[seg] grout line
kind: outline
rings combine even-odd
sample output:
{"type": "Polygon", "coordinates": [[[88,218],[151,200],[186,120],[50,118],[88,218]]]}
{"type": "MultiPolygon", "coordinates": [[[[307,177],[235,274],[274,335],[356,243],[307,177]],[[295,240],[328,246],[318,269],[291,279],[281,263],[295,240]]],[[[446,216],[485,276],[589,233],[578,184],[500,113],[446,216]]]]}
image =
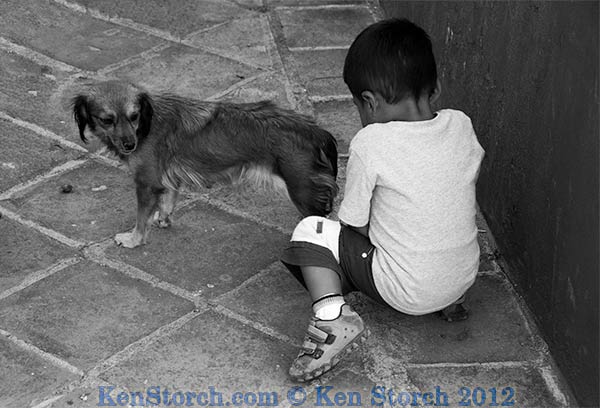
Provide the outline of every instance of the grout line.
{"type": "Polygon", "coordinates": [[[285,36],[283,30],[283,26],[278,14],[275,10],[271,10],[268,15],[269,21],[270,32],[273,39],[273,43],[283,70],[286,81],[286,93],[289,101],[292,105],[293,109],[314,117],[314,110],[312,105],[308,99],[308,92],[302,84],[298,73],[295,69],[294,57],[287,47],[285,36]]]}
{"type": "Polygon", "coordinates": [[[298,102],[294,94],[292,85],[289,78],[286,67],[283,61],[283,59],[276,43],[271,22],[271,18],[267,16],[266,30],[269,41],[269,45],[267,48],[267,52],[270,58],[272,67],[279,67],[283,75],[283,83],[287,101],[288,101],[293,109],[296,109],[298,102]]]}
{"type": "Polygon", "coordinates": [[[98,75],[105,76],[109,75],[110,73],[138,61],[142,60],[146,60],[173,45],[166,42],[162,42],[162,43],[143,51],[138,54],[131,56],[112,64],[106,66],[97,71],[98,75]]]}
{"type": "Polygon", "coordinates": [[[346,101],[352,101],[353,97],[351,94],[342,94],[338,95],[330,95],[320,96],[316,95],[312,96],[309,96],[309,100],[313,103],[323,103],[327,102],[346,101]]]}
{"type": "Polygon", "coordinates": [[[227,20],[209,27],[200,29],[189,33],[182,39],[185,41],[190,41],[192,37],[201,34],[217,29],[232,22],[233,20],[227,20]]]}
{"type": "Polygon", "coordinates": [[[191,311],[171,322],[158,328],[144,337],[128,345],[124,348],[101,362],[88,371],[86,377],[99,378],[100,374],[112,368],[121,362],[126,361],[139,351],[144,350],[147,346],[156,341],[177,332],[186,324],[201,314],[209,310],[208,306],[202,306],[191,311]]]}
{"type": "Polygon", "coordinates": [[[0,48],[7,51],[21,56],[40,65],[49,67],[55,70],[66,72],[75,72],[79,73],[88,72],[76,67],[55,59],[31,49],[15,43],[5,38],[0,36],[0,48]]]}
{"type": "Polygon", "coordinates": [[[375,22],[385,19],[386,17],[385,13],[383,9],[380,4],[380,0],[366,0],[367,6],[368,9],[372,17],[375,22]]]}
{"type": "Polygon", "coordinates": [[[558,379],[551,366],[547,365],[541,365],[538,369],[547,387],[553,396],[556,401],[563,406],[569,406],[566,395],[562,391],[559,385],[560,381],[558,379]]]}
{"type": "Polygon", "coordinates": [[[292,52],[296,52],[317,51],[321,51],[344,50],[348,50],[350,47],[350,45],[341,45],[337,46],[333,45],[335,46],[308,46],[288,47],[288,49],[292,52]]]}
{"type": "Polygon", "coordinates": [[[0,328],[0,336],[4,337],[9,341],[20,348],[32,353],[46,361],[47,361],[54,365],[64,369],[68,371],[81,377],[85,375],[82,370],[72,365],[66,361],[59,358],[54,355],[42,350],[37,347],[26,342],[18,338],[12,334],[0,328]]]}
{"type": "MultiPolygon", "coordinates": [[[[183,38],[172,34],[169,31],[152,27],[145,24],[136,22],[130,19],[117,16],[113,17],[96,9],[89,7],[80,5],[67,0],[51,0],[54,2],[81,14],[87,14],[99,20],[111,23],[123,27],[135,30],[170,42],[174,44],[178,44],[187,46],[191,48],[196,49],[244,64],[257,69],[263,69],[264,67],[259,66],[251,62],[232,57],[231,55],[227,55],[218,50],[212,49],[195,44],[188,39],[189,35],[183,38]]],[[[112,71],[105,68],[98,72],[106,73],[112,71]]],[[[206,31],[213,28],[214,26],[207,29],[199,30],[198,32],[206,31]]],[[[132,57],[132,61],[141,56],[139,55],[132,57]]],[[[219,26],[230,21],[216,24],[215,26],[219,26]]],[[[167,48],[169,44],[164,47],[167,48]]],[[[113,64],[118,65],[119,63],[113,64]]]]}
{"type": "Polygon", "coordinates": [[[280,333],[274,329],[263,324],[253,321],[246,317],[242,315],[237,313],[226,307],[218,304],[215,304],[212,308],[215,312],[235,320],[245,325],[253,328],[258,331],[271,337],[297,347],[300,347],[300,343],[292,339],[288,336],[284,334],[280,333]]]}
{"type": "Polygon", "coordinates": [[[487,270],[485,271],[478,271],[477,273],[477,277],[496,277],[504,279],[504,277],[499,271],[493,270],[487,270]]]}
{"type": "Polygon", "coordinates": [[[278,10],[290,10],[294,11],[299,10],[315,10],[338,9],[354,9],[363,8],[361,9],[369,8],[364,4],[357,3],[355,4],[331,4],[317,5],[295,6],[276,6],[275,9],[278,10]]]}
{"type": "Polygon", "coordinates": [[[61,260],[47,268],[34,272],[26,276],[22,282],[0,293],[0,300],[4,299],[32,285],[37,282],[50,276],[68,267],[80,262],[82,258],[73,257],[61,260]]]}
{"type": "Polygon", "coordinates": [[[49,179],[80,167],[86,163],[88,159],[80,159],[78,160],[72,160],[62,164],[52,169],[47,173],[35,177],[23,183],[18,184],[5,191],[0,194],[0,201],[10,199],[16,194],[49,179]]]}
{"type": "Polygon", "coordinates": [[[191,292],[172,284],[162,280],[138,268],[121,261],[111,259],[103,254],[103,247],[107,247],[112,244],[112,240],[107,240],[94,248],[90,247],[91,251],[87,251],[86,258],[98,264],[112,268],[132,278],[144,281],[154,287],[162,289],[175,295],[191,302],[197,306],[204,300],[201,296],[196,296],[191,292]]]}
{"type": "Polygon", "coordinates": [[[211,300],[211,302],[217,303],[223,300],[227,297],[237,293],[250,285],[257,280],[269,274],[273,269],[276,265],[281,264],[277,261],[270,265],[251,276],[232,289],[222,294],[211,300]]]}
{"type": "Polygon", "coordinates": [[[132,29],[156,37],[176,43],[180,43],[181,39],[164,30],[155,28],[144,24],[138,23],[130,19],[118,17],[113,17],[96,9],[85,6],[82,6],[76,3],[66,0],[52,0],[52,1],[80,14],[87,14],[99,20],[111,23],[120,26],[132,29]]]}
{"type": "Polygon", "coordinates": [[[52,407],[53,403],[63,398],[65,396],[63,395],[59,395],[52,397],[32,407],[33,408],[45,408],[52,407]]]}
{"type": "Polygon", "coordinates": [[[15,125],[32,131],[38,135],[55,141],[71,149],[76,150],[87,154],[88,150],[76,143],[70,141],[60,136],[55,133],[37,125],[14,117],[0,110],[0,119],[5,120],[15,125]]]}
{"type": "Polygon", "coordinates": [[[108,149],[104,146],[99,150],[89,155],[89,156],[96,161],[122,170],[124,171],[128,171],[128,167],[126,163],[120,160],[104,156],[104,154],[108,152],[108,149]]]}
{"type": "Polygon", "coordinates": [[[196,200],[213,206],[228,213],[256,223],[266,227],[272,228],[282,233],[287,235],[291,235],[292,230],[286,228],[276,224],[269,223],[257,217],[240,210],[219,200],[213,199],[208,197],[204,195],[198,195],[196,200]]]}
{"type": "Polygon", "coordinates": [[[203,100],[211,102],[217,101],[220,98],[238,89],[245,85],[263,77],[271,73],[270,71],[266,71],[250,77],[244,79],[234,84],[226,89],[215,94],[203,100]]]}
{"type": "Polygon", "coordinates": [[[495,368],[514,368],[527,367],[531,365],[530,361],[525,360],[523,361],[500,361],[484,362],[462,363],[455,363],[445,362],[437,363],[406,363],[406,368],[424,369],[425,368],[459,368],[472,367],[495,368]]]}
{"type": "Polygon", "coordinates": [[[19,215],[10,210],[0,206],[0,212],[3,216],[7,216],[8,218],[18,222],[33,229],[50,237],[70,247],[74,248],[79,249],[83,248],[86,244],[84,242],[72,239],[60,233],[50,229],[42,226],[32,221],[23,218],[19,215]]]}

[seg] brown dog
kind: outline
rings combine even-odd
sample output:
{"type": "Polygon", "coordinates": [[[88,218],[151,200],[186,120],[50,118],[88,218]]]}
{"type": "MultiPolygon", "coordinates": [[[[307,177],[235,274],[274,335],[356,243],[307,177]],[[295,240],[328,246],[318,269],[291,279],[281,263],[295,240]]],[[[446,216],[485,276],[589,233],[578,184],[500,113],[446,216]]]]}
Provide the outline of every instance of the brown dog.
{"type": "Polygon", "coordinates": [[[170,224],[169,216],[173,210],[181,185],[209,186],[216,182],[227,183],[244,181],[285,186],[289,197],[303,216],[329,214],[337,191],[337,144],[331,134],[317,126],[310,118],[278,107],[269,102],[239,104],[201,101],[166,93],[151,95],[135,85],[119,81],[109,81],[93,85],[73,98],[72,107],[82,140],[86,141],[86,129],[129,165],[135,179],[138,209],[136,225],[133,231],[115,235],[117,244],[130,248],[145,243],[149,225],[158,207],[158,225],[164,227],[170,224]]]}

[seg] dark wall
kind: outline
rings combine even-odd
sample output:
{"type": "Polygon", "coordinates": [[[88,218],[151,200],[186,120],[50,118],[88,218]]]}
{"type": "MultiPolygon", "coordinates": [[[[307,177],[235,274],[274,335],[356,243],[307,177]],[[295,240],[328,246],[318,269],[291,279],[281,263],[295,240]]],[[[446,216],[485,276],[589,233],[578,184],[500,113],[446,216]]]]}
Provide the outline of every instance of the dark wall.
{"type": "Polygon", "coordinates": [[[598,38],[598,2],[486,2],[416,2],[380,0],[387,16],[405,17],[424,27],[432,37],[443,87],[441,106],[461,109],[471,116],[486,154],[478,186],[478,201],[495,237],[509,276],[532,310],[556,360],[582,405],[598,406],[598,365],[599,209],[598,38]]]}

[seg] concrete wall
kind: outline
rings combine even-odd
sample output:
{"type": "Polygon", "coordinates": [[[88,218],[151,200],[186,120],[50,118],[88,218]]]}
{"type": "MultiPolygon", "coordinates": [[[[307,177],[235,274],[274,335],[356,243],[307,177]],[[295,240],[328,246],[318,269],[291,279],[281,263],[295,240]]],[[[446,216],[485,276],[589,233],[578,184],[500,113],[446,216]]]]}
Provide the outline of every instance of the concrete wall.
{"type": "Polygon", "coordinates": [[[598,2],[486,2],[415,2],[380,0],[387,16],[405,17],[424,27],[432,35],[444,92],[440,106],[461,109],[471,116],[481,143],[487,152],[478,186],[478,201],[495,237],[509,276],[534,313],[555,358],[582,405],[598,406],[598,301],[599,271],[598,164],[599,160],[598,89],[598,2]]]}

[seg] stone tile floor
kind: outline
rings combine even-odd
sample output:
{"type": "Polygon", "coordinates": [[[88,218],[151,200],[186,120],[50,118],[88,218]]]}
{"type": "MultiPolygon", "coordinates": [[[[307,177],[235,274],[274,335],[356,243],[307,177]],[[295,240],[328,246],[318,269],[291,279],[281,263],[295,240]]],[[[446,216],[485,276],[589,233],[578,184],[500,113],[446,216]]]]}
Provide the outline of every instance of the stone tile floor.
{"type": "Polygon", "coordinates": [[[131,251],[114,246],[112,236],[134,225],[134,193],[127,169],[104,152],[96,141],[83,146],[64,102],[65,91],[84,79],[116,77],[133,80],[153,90],[168,89],[202,99],[244,101],[267,99],[311,115],[338,138],[341,152],[340,184],[344,185],[345,154],[350,140],[359,127],[358,118],[340,76],[347,46],[361,29],[382,17],[376,1],[346,0],[194,0],[172,1],[102,0],[3,0],[0,7],[0,214],[0,407],[56,407],[140,404],[135,393],[149,391],[147,402],[157,402],[156,387],[168,391],[175,406],[198,402],[235,404],[231,392],[244,392],[243,405],[306,405],[391,405],[405,404],[418,393],[432,392],[438,401],[455,407],[468,393],[474,405],[492,406],[511,401],[518,407],[571,406],[572,399],[527,312],[495,262],[493,247],[484,221],[480,219],[482,256],[480,277],[468,296],[471,319],[450,325],[433,316],[411,317],[388,311],[357,294],[349,298],[374,333],[365,346],[324,377],[299,389],[287,376],[287,368],[297,352],[309,315],[309,297],[278,262],[278,255],[299,217],[290,202],[255,191],[226,188],[187,192],[178,207],[172,229],[152,231],[149,244],[131,251]],[[208,399],[187,401],[186,390],[208,399]],[[62,184],[74,185],[71,195],[59,192],[62,184]]]}

